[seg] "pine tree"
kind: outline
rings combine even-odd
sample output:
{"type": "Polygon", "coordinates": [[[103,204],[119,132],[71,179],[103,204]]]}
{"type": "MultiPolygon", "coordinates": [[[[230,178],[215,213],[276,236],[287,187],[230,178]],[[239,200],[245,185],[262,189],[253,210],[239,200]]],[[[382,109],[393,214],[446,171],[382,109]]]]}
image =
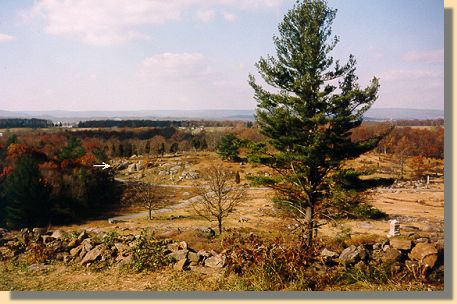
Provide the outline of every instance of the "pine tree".
{"type": "Polygon", "coordinates": [[[217,152],[221,157],[222,159],[227,160],[236,161],[239,157],[239,149],[241,145],[241,143],[239,139],[232,133],[228,133],[228,134],[222,137],[218,143],[217,148],[217,152]]]}
{"type": "Polygon", "coordinates": [[[297,2],[285,16],[279,27],[279,35],[273,38],[276,49],[277,57],[268,56],[260,59],[256,66],[261,76],[269,86],[275,88],[275,92],[271,92],[256,83],[254,76],[250,75],[249,82],[255,92],[255,97],[258,102],[256,120],[260,129],[276,152],[268,154],[264,153],[256,159],[275,170],[278,174],[272,177],[253,177],[254,181],[277,190],[279,200],[287,204],[300,224],[302,246],[309,249],[312,245],[313,235],[316,231],[320,205],[330,193],[331,177],[342,170],[341,165],[344,160],[356,158],[363,153],[374,148],[381,139],[382,135],[358,142],[350,142],[351,130],[362,123],[363,115],[376,99],[379,85],[377,78],[373,78],[367,88],[362,88],[357,84],[356,61],[351,54],[347,63],[343,65],[329,55],[340,39],[332,36],[331,27],[337,11],[328,7],[324,0],[306,0],[297,2]]]}
{"type": "Polygon", "coordinates": [[[29,156],[25,155],[16,162],[14,170],[7,176],[3,185],[3,189],[6,205],[5,220],[8,226],[12,228],[43,226],[48,223],[49,217],[50,200],[49,199],[50,191],[49,187],[43,184],[37,163],[29,156]]]}

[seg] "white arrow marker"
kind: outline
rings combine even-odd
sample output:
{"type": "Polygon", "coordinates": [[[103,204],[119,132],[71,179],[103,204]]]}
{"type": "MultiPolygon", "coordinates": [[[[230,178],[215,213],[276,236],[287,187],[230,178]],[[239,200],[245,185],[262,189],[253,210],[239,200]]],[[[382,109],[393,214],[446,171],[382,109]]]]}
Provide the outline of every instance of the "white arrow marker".
{"type": "Polygon", "coordinates": [[[104,162],[103,161],[101,165],[92,165],[95,167],[103,167],[102,170],[104,170],[112,166],[109,166],[111,165],[104,163],[106,162],[104,162]]]}

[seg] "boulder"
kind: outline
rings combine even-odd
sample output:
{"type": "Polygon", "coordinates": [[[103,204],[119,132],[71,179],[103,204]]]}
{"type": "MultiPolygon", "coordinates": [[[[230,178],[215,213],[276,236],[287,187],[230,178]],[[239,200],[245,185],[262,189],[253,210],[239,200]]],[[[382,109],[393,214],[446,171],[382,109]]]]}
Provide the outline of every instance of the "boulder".
{"type": "Polygon", "coordinates": [[[196,253],[191,251],[189,253],[188,251],[188,256],[187,256],[191,264],[192,265],[196,265],[198,264],[200,260],[200,256],[196,253]]]}
{"type": "Polygon", "coordinates": [[[81,244],[82,245],[84,250],[87,252],[91,251],[93,247],[93,245],[91,243],[91,239],[89,238],[85,239],[84,239],[81,244]]]}
{"type": "Polygon", "coordinates": [[[70,254],[72,257],[76,257],[80,255],[81,251],[83,250],[83,246],[82,245],[80,246],[76,247],[70,250],[70,254]]]}
{"type": "Polygon", "coordinates": [[[50,235],[53,237],[57,239],[61,239],[66,237],[66,235],[67,235],[65,231],[61,230],[56,230],[50,235]]]}
{"type": "Polygon", "coordinates": [[[201,236],[205,237],[210,238],[214,237],[216,234],[216,232],[210,227],[206,227],[208,228],[200,229],[199,230],[199,234],[200,232],[201,236]]]}
{"type": "MultiPolygon", "coordinates": [[[[361,255],[362,251],[359,245],[359,247],[352,245],[343,250],[339,257],[339,261],[343,263],[344,264],[353,264],[361,260],[361,255]]],[[[364,249],[363,250],[364,255],[366,255],[366,253],[364,249]]]]}
{"type": "Polygon", "coordinates": [[[136,169],[139,171],[144,169],[145,168],[145,164],[144,161],[140,160],[136,165],[136,169]]]}
{"type": "Polygon", "coordinates": [[[394,238],[390,240],[390,246],[395,249],[406,250],[410,250],[411,248],[412,243],[410,240],[394,238]]]}
{"type": "Polygon", "coordinates": [[[185,250],[189,249],[187,243],[185,241],[181,241],[179,244],[179,248],[185,250]]]}
{"type": "Polygon", "coordinates": [[[186,265],[188,262],[189,261],[185,258],[183,259],[182,259],[175,263],[173,267],[176,270],[181,271],[185,270],[186,266],[186,265]]]}
{"type": "Polygon", "coordinates": [[[54,241],[55,240],[57,239],[53,237],[48,235],[41,235],[41,237],[43,241],[44,244],[48,244],[54,241]]]}
{"type": "Polygon", "coordinates": [[[35,227],[37,228],[33,228],[32,231],[35,238],[37,240],[42,236],[40,235],[45,235],[47,231],[47,228],[41,228],[35,227]]]}
{"type": "Polygon", "coordinates": [[[385,263],[390,262],[396,261],[400,258],[401,254],[399,250],[393,248],[389,248],[382,254],[381,259],[381,261],[385,263]]]}
{"type": "Polygon", "coordinates": [[[127,256],[120,256],[115,260],[119,262],[117,265],[117,268],[120,268],[128,266],[132,264],[133,260],[132,254],[127,256]]]}
{"type": "Polygon", "coordinates": [[[208,252],[204,250],[200,250],[197,252],[197,256],[198,255],[200,259],[205,259],[211,256],[212,255],[208,252]]]}
{"type": "Polygon", "coordinates": [[[438,258],[438,252],[436,248],[432,244],[426,243],[418,243],[412,250],[408,255],[411,260],[414,260],[419,262],[426,266],[431,268],[435,265],[438,258]]]}
{"type": "Polygon", "coordinates": [[[81,232],[78,237],[78,240],[82,241],[83,240],[89,237],[89,236],[85,230],[81,232]]]}
{"type": "Polygon", "coordinates": [[[127,245],[123,243],[118,243],[120,242],[114,244],[114,245],[119,254],[122,254],[129,251],[130,249],[131,248],[127,245]]]}
{"type": "Polygon", "coordinates": [[[80,244],[80,240],[78,239],[73,239],[67,244],[67,248],[70,249],[74,248],[80,244]]]}
{"type": "Polygon", "coordinates": [[[206,259],[204,264],[206,267],[215,268],[220,268],[224,267],[225,262],[226,258],[224,255],[217,254],[206,259]]]}
{"type": "Polygon", "coordinates": [[[338,257],[338,253],[331,251],[326,248],[324,248],[321,253],[321,257],[322,256],[326,258],[334,258],[338,257]]]}
{"type": "Polygon", "coordinates": [[[181,250],[174,251],[167,256],[169,256],[173,258],[177,261],[179,261],[183,259],[187,258],[187,255],[189,251],[187,249],[183,250],[185,249],[181,250]]]}
{"type": "Polygon", "coordinates": [[[127,168],[128,173],[132,173],[136,171],[136,164],[134,163],[132,164],[130,164],[127,168]]]}
{"type": "Polygon", "coordinates": [[[103,254],[108,250],[107,246],[105,244],[101,244],[99,245],[98,245],[87,253],[84,257],[81,262],[82,265],[87,265],[85,264],[91,263],[97,260],[102,258],[103,254]]]}

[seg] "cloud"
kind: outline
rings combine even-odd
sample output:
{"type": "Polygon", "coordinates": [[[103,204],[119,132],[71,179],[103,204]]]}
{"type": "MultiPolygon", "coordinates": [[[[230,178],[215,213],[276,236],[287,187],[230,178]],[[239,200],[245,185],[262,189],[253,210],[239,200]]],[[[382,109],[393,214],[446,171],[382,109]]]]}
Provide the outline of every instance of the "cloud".
{"type": "Polygon", "coordinates": [[[198,10],[196,14],[197,14],[197,18],[203,22],[209,22],[215,19],[216,14],[214,10],[208,9],[210,10],[198,10]]]}
{"type": "Polygon", "coordinates": [[[223,15],[224,19],[229,22],[234,22],[237,18],[238,17],[234,14],[226,12],[224,12],[223,15]]]}
{"type": "Polygon", "coordinates": [[[385,71],[380,76],[381,80],[392,81],[410,80],[429,79],[434,79],[443,78],[443,71],[439,69],[433,69],[435,70],[427,69],[398,69],[385,71]]]}
{"type": "Polygon", "coordinates": [[[413,62],[434,63],[443,63],[444,61],[444,49],[437,49],[439,50],[423,51],[412,51],[407,53],[403,55],[403,60],[407,61],[408,62],[413,62]]]}
{"type": "MultiPolygon", "coordinates": [[[[46,0],[37,0],[32,7],[21,14],[24,19],[30,21],[37,19],[44,20],[44,28],[47,33],[75,40],[94,45],[114,45],[123,43],[132,39],[141,39],[148,38],[138,28],[147,25],[157,25],[180,21],[187,12],[195,12],[200,21],[208,22],[215,18],[217,11],[228,9],[249,11],[278,7],[284,0],[169,0],[165,1],[159,0],[138,0],[134,1],[128,0],[76,0],[72,1],[46,0]]],[[[228,18],[223,14],[224,18],[228,18]]]]}
{"type": "Polygon", "coordinates": [[[15,39],[15,37],[10,35],[0,33],[0,42],[6,42],[11,41],[15,39]]]}
{"type": "Polygon", "coordinates": [[[200,53],[163,53],[156,54],[144,59],[139,69],[137,82],[143,92],[145,88],[149,95],[149,99],[162,104],[154,104],[154,107],[163,107],[172,103],[183,107],[190,108],[208,107],[209,103],[213,106],[232,104],[235,107],[243,107],[246,100],[250,100],[252,93],[248,85],[246,73],[237,67],[229,66],[223,66],[215,63],[200,53]]]}

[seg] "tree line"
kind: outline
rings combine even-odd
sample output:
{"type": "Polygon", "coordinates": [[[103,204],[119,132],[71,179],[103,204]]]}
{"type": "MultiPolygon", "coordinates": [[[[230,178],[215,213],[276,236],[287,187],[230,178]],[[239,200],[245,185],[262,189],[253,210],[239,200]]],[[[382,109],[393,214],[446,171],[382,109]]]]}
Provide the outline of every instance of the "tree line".
{"type": "Polygon", "coordinates": [[[28,142],[26,137],[12,135],[0,141],[0,227],[8,227],[14,229],[25,227],[40,227],[52,224],[59,224],[78,221],[93,215],[104,208],[118,201],[118,191],[115,184],[113,171],[101,170],[92,166],[106,157],[101,150],[90,144],[83,145],[80,140],[74,137],[67,137],[63,134],[55,134],[50,144],[43,142],[37,145],[33,142],[28,142]]]}
{"type": "Polygon", "coordinates": [[[0,128],[46,128],[51,127],[54,125],[52,121],[49,120],[32,118],[31,119],[25,118],[0,118],[0,128]]]}

